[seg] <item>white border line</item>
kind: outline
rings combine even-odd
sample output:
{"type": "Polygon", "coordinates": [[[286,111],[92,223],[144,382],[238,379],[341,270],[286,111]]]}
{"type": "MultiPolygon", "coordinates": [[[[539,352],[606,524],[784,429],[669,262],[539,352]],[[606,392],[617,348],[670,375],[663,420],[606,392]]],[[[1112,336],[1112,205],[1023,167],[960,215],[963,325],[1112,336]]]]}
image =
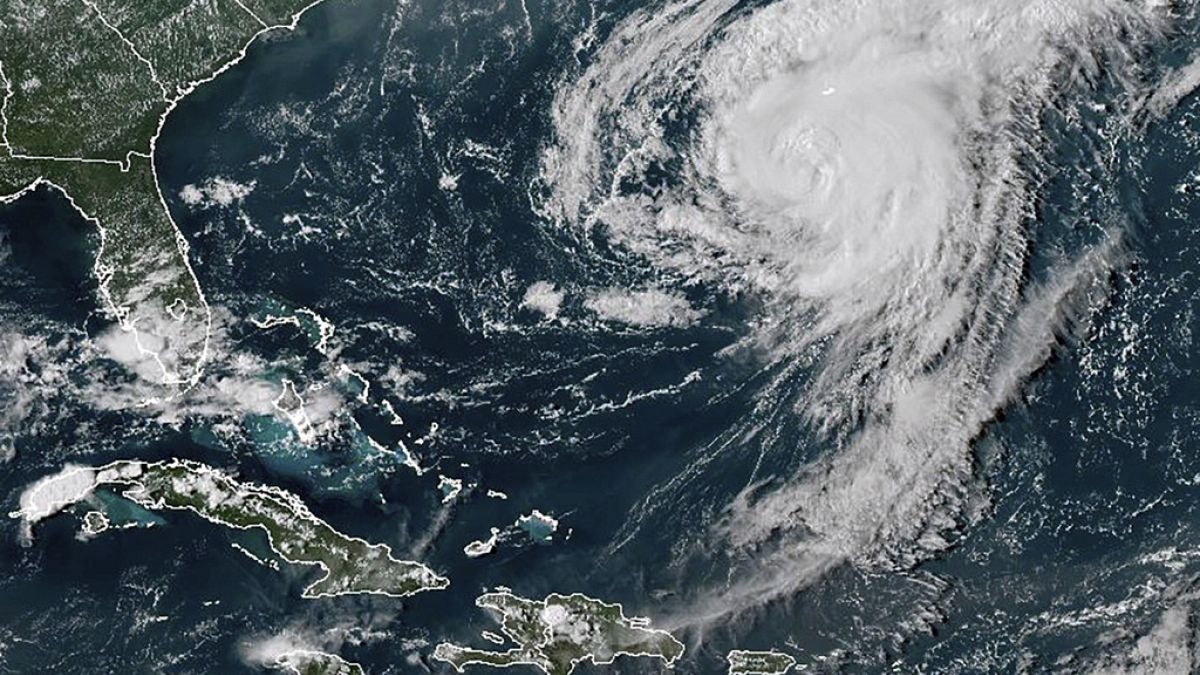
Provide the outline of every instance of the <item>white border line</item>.
{"type": "Polygon", "coordinates": [[[135,57],[147,67],[152,80],[159,88],[164,102],[169,101],[169,94],[165,85],[158,77],[154,64],[141,53],[133,42],[124,35],[117,26],[108,21],[93,0],[81,0],[86,6],[92,10],[103,24],[117,35],[135,57]]]}
{"type": "MultiPolygon", "coordinates": [[[[147,349],[141,344],[134,321],[128,320],[129,308],[116,305],[108,288],[113,272],[103,263],[106,228],[100,221],[80,208],[65,188],[40,175],[14,193],[0,196],[0,204],[10,204],[41,185],[52,185],[65,196],[77,212],[97,228],[101,239],[93,269],[105,304],[124,330],[132,333],[141,353],[150,355],[158,362],[165,385],[185,385],[184,389],[168,396],[166,400],[177,398],[195,386],[201,378],[210,355],[213,320],[212,311],[188,255],[190,247],[174,219],[164,198],[155,160],[158,140],[171,113],[181,101],[202,85],[212,81],[245,59],[250,47],[260,35],[276,29],[296,30],[302,15],[325,0],[314,0],[294,13],[287,23],[269,25],[243,5],[241,0],[234,1],[263,27],[248,38],[236,55],[205,77],[186,83],[173,98],[166,97],[167,108],[160,115],[155,132],[149,140],[149,154],[130,150],[124,161],[74,157],[33,156],[14,153],[7,135],[8,120],[6,114],[7,103],[13,92],[11,82],[5,75],[0,61],[0,77],[3,81],[4,95],[0,105],[0,146],[7,150],[10,159],[110,164],[118,166],[122,172],[129,172],[134,155],[149,160],[151,173],[162,210],[174,231],[177,249],[204,311],[205,335],[200,354],[196,361],[195,374],[183,380],[170,372],[155,353],[147,349]]],[[[140,59],[136,46],[117,31],[140,59]]],[[[101,21],[111,28],[116,29],[101,16],[101,21]]],[[[157,81],[156,72],[151,68],[151,77],[157,81]]],[[[91,7],[89,0],[83,0],[91,7]]]]}
{"type": "Polygon", "coordinates": [[[507,590],[482,594],[475,599],[475,606],[485,610],[491,610],[500,614],[500,631],[518,646],[503,651],[492,651],[461,646],[445,642],[439,643],[435,648],[431,658],[447,663],[459,673],[463,673],[466,666],[481,665],[496,668],[504,668],[521,665],[532,666],[550,675],[550,671],[546,666],[554,667],[543,649],[549,645],[554,637],[552,627],[539,615],[539,620],[544,626],[541,641],[531,645],[522,643],[507,628],[504,621],[511,616],[489,600],[495,598],[504,598],[540,606],[542,611],[548,607],[553,597],[559,605],[562,601],[579,599],[597,603],[604,609],[617,608],[619,613],[619,623],[624,627],[662,636],[679,646],[680,652],[672,659],[660,653],[638,652],[615,650],[606,660],[597,660],[595,652],[571,660],[567,673],[571,674],[580,663],[589,662],[597,666],[611,665],[621,656],[652,658],[662,660],[666,668],[673,668],[686,652],[686,646],[665,629],[648,628],[649,621],[638,617],[626,617],[622,603],[610,603],[578,592],[567,595],[552,592],[541,600],[520,597],[507,590]],[[445,650],[457,650],[461,652],[473,652],[516,659],[502,664],[468,658],[459,665],[445,656],[445,650]],[[544,663],[533,659],[521,660],[523,656],[546,658],[544,663]]]}

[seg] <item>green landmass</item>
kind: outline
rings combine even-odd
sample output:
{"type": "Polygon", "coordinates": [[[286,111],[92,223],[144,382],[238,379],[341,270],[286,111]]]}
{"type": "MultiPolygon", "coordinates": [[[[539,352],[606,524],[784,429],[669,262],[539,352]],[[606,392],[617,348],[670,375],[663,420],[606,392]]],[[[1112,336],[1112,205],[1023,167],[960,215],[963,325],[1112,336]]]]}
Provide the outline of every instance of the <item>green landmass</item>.
{"type": "MultiPolygon", "coordinates": [[[[122,460],[94,469],[74,467],[64,474],[74,487],[56,498],[55,478],[45,479],[30,490],[43,492],[54,506],[35,512],[36,506],[12,514],[16,517],[43,518],[66,506],[65,501],[83,502],[96,488],[117,487],[123,497],[148,510],[186,510],[225,527],[264,531],[271,549],[289,563],[317,566],[323,574],[302,591],[305,598],[351,594],[377,594],[401,597],[446,587],[449,581],[418,562],[394,559],[388,546],[345,535],[314,515],[298,497],[276,487],[240,482],[225,473],[199,462],[178,459],[158,462],[122,460]],[[91,471],[90,478],[80,478],[80,471],[91,471]]],[[[37,493],[23,502],[27,505],[39,503],[37,493]]]]}
{"type": "Polygon", "coordinates": [[[270,26],[286,25],[313,1],[307,0],[0,0],[0,203],[11,201],[35,186],[56,186],[103,234],[95,268],[104,302],[124,329],[134,334],[138,353],[148,359],[164,383],[187,383],[197,379],[206,356],[210,314],[187,260],[187,248],[162,199],[153,169],[154,145],[163,120],[179,100],[238,57],[256,34],[270,26]]]}
{"type": "Polygon", "coordinates": [[[336,655],[318,651],[308,650],[293,650],[280,655],[271,665],[276,668],[298,675],[364,675],[364,671],[360,665],[345,660],[336,655]]]}
{"type": "Polygon", "coordinates": [[[727,655],[730,675],[782,675],[790,670],[796,663],[795,658],[787,654],[774,651],[762,651],[732,650],[727,655]]]}
{"type": "Polygon", "coordinates": [[[507,592],[483,594],[476,601],[476,605],[499,614],[502,633],[516,645],[504,651],[479,650],[442,642],[435,649],[434,658],[448,663],[460,672],[469,664],[501,667],[522,664],[535,666],[549,675],[569,675],[579,663],[589,660],[598,665],[610,664],[620,655],[660,658],[669,668],[682,656],[685,646],[665,631],[650,629],[644,620],[625,618],[621,605],[607,603],[579,594],[568,595],[551,594],[541,601],[522,598],[507,592]]]}
{"type": "Polygon", "coordinates": [[[97,511],[91,511],[85,514],[83,521],[82,530],[85,535],[97,535],[107,530],[111,527],[109,519],[104,513],[97,511]]]}

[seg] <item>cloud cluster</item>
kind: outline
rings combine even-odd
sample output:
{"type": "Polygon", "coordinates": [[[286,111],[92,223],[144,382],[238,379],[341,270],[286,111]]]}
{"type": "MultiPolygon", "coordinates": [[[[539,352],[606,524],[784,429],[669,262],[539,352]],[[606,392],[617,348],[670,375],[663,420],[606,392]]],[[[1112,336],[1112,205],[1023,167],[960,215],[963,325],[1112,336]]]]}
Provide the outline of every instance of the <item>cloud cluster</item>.
{"type": "Polygon", "coordinates": [[[189,207],[202,210],[214,207],[221,207],[226,208],[243,202],[254,190],[256,186],[256,180],[242,183],[220,176],[216,176],[208,179],[199,185],[193,184],[184,185],[179,194],[180,199],[189,207]]]}
{"type": "MultiPolygon", "coordinates": [[[[1088,86],[1086,66],[1109,54],[1115,70],[1128,41],[1146,35],[1159,19],[1154,7],[1115,0],[942,0],[917,4],[874,0],[785,0],[750,9],[732,0],[684,0],[634,14],[619,25],[583,71],[562,81],[553,110],[556,138],[544,151],[541,177],[549,195],[543,207],[566,227],[595,228],[682,284],[702,280],[731,294],[760,297],[766,316],[757,326],[768,379],[755,409],[717,450],[740,450],[746,439],[768,444],[787,414],[797,415],[829,450],[778,483],[755,484],[733,498],[714,532],[745,569],[692,618],[702,621],[795,592],[838,564],[905,565],[943,548],[968,495],[972,441],[1048,356],[1062,334],[1103,303],[1106,277],[1125,260],[1118,229],[1092,250],[1063,259],[1040,286],[1026,280],[1030,221],[1035,210],[1040,117],[1049,106],[1088,86]]],[[[695,320],[681,297],[663,293],[640,296],[613,294],[590,299],[589,308],[607,319],[643,324],[695,320]]],[[[673,492],[694,492],[710,456],[649,496],[640,511],[674,505],[673,492]]]]}

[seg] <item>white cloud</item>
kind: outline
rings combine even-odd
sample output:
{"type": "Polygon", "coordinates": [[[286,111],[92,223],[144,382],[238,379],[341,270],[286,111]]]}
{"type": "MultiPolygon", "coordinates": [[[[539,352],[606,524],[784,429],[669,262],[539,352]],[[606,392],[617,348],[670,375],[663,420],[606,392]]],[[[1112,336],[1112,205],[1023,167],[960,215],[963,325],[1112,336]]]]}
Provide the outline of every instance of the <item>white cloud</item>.
{"type": "Polygon", "coordinates": [[[1092,669],[1092,675],[1168,675],[1196,672],[1198,664],[1193,657],[1192,646],[1198,636],[1195,626],[1195,617],[1190,603],[1185,601],[1168,608],[1160,617],[1158,623],[1146,634],[1138,638],[1127,652],[1092,669]]]}
{"type": "Polygon", "coordinates": [[[181,189],[179,196],[184,203],[193,208],[206,209],[216,206],[228,207],[236,203],[241,204],[249,194],[253,192],[256,186],[256,181],[242,183],[220,176],[216,176],[208,179],[200,185],[188,184],[181,189]]]}
{"type": "Polygon", "coordinates": [[[546,281],[538,281],[529,286],[525,293],[521,303],[521,307],[539,312],[549,319],[555,319],[559,312],[564,298],[564,293],[553,284],[546,281]]]}
{"type": "Polygon", "coordinates": [[[43,477],[27,487],[19,496],[19,510],[9,513],[10,517],[21,519],[20,539],[26,543],[32,541],[32,525],[87,497],[96,486],[95,471],[88,467],[67,464],[59,473],[43,477]]]}
{"type": "Polygon", "coordinates": [[[690,325],[703,316],[703,312],[692,308],[688,300],[681,295],[654,289],[634,291],[616,288],[608,288],[595,293],[585,301],[585,306],[602,319],[642,327],[682,327],[690,325]]]}

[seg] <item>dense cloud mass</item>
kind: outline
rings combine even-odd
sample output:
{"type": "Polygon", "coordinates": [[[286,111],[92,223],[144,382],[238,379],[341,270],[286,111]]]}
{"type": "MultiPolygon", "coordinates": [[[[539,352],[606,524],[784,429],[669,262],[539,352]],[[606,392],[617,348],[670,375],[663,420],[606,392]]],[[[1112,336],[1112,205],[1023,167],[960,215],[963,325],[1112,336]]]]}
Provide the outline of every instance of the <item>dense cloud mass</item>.
{"type": "MultiPolygon", "coordinates": [[[[141,194],[179,230],[163,250],[187,252],[187,266],[134,236],[127,247],[140,273],[109,301],[105,280],[130,267],[108,265],[128,202],[103,218],[80,217],[71,193],[45,184],[0,209],[0,493],[0,563],[16,601],[0,628],[0,666],[106,673],[118,664],[193,671],[448,672],[548,658],[592,668],[634,673],[666,663],[685,673],[770,672],[1187,672],[1198,664],[1200,407],[1196,256],[1200,202],[1200,0],[568,0],[561,2],[366,0],[314,3],[293,31],[270,31],[161,124],[141,194]],[[177,505],[141,502],[96,467],[175,461],[194,467],[182,496],[230,494],[211,469],[282,496],[353,540],[379,544],[452,582],[410,597],[369,591],[312,597],[313,569],[286,561],[267,539],[177,505]],[[625,629],[669,633],[657,655],[613,631],[614,606],[625,629]],[[576,594],[609,619],[596,623],[547,601],[576,594]],[[519,610],[520,621],[503,623],[488,598],[519,610]],[[523,649],[545,623],[550,651],[523,649]]],[[[58,81],[9,69],[10,105],[58,81]]],[[[149,32],[179,44],[155,15],[149,32]]]]}
{"type": "MultiPolygon", "coordinates": [[[[1035,282],[1026,275],[1039,171],[1042,114],[1092,85],[1102,62],[1120,79],[1134,41],[1156,33],[1160,16],[1147,5],[1099,0],[979,0],[971,2],[787,1],[751,9],[726,0],[690,0],[635,14],[618,27],[580,78],[564,82],[553,109],[557,139],[542,157],[547,212],[569,227],[598,227],[628,251],[643,256],[668,274],[762,297],[769,316],[758,335],[776,369],[773,383],[744,431],[759,431],[770,409],[791,408],[835,447],[780,486],[746,491],[731,503],[717,532],[734,550],[755,551],[745,564],[756,571],[730,587],[711,611],[723,615],[803,587],[829,567],[849,560],[868,565],[903,564],[942,548],[960,513],[971,471],[970,443],[1047,357],[1065,329],[1085,320],[1103,299],[1107,276],[1124,261],[1119,222],[1088,248],[1061,256],[1049,273],[1035,282]]],[[[686,490],[687,479],[676,479],[666,490],[686,490]]]]}

